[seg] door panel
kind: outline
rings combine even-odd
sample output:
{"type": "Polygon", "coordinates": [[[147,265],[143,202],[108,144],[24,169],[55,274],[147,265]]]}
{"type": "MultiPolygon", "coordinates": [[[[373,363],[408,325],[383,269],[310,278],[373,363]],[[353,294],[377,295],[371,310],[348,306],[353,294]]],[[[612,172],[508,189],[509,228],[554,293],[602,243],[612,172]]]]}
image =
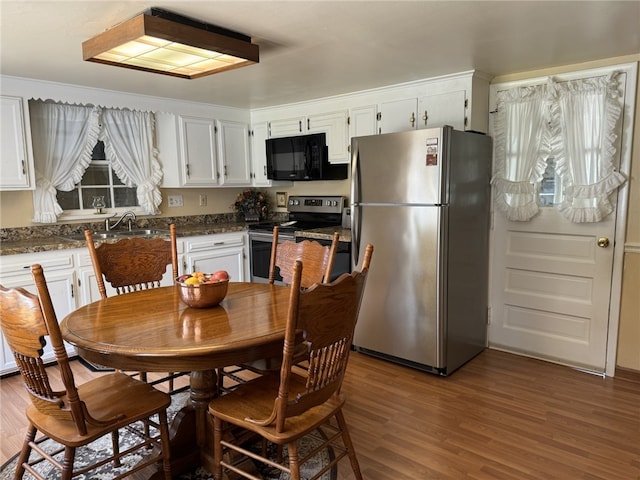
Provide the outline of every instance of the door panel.
{"type": "Polygon", "coordinates": [[[353,140],[353,147],[356,152],[359,172],[354,180],[357,191],[353,199],[360,203],[409,204],[442,204],[444,191],[442,187],[442,165],[446,161],[443,134],[441,129],[426,129],[385,135],[377,135],[357,138],[353,140]]]}
{"type": "Polygon", "coordinates": [[[574,224],[565,219],[553,208],[543,208],[540,214],[529,222],[509,222],[500,212],[495,215],[492,270],[491,319],[489,330],[489,343],[493,347],[525,353],[600,372],[605,370],[610,295],[615,232],[615,213],[602,222],[587,224],[574,224]],[[611,238],[611,243],[606,249],[598,246],[599,237],[611,238]]]}
{"type": "MultiPolygon", "coordinates": [[[[362,221],[362,230],[354,236],[360,241],[358,251],[361,256],[367,243],[375,246],[374,262],[367,278],[367,284],[354,337],[354,344],[373,351],[436,367],[442,367],[444,362],[438,343],[441,320],[439,312],[442,285],[438,280],[441,273],[441,256],[439,232],[442,208],[432,207],[398,206],[363,207],[354,209],[355,218],[362,221]]],[[[356,264],[362,258],[354,258],[356,264]]]]}

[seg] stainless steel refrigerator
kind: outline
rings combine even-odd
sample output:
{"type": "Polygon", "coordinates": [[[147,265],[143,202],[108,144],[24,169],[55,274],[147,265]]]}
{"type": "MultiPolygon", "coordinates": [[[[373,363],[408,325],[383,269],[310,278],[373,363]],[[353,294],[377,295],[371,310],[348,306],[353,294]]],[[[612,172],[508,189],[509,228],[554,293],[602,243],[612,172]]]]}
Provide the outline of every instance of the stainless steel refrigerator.
{"type": "Polygon", "coordinates": [[[351,217],[353,266],[358,265],[366,243],[374,244],[374,254],[354,338],[356,350],[441,375],[448,375],[486,347],[488,296],[488,242],[492,143],[490,137],[478,133],[457,131],[450,126],[397,133],[352,138],[351,217]]]}

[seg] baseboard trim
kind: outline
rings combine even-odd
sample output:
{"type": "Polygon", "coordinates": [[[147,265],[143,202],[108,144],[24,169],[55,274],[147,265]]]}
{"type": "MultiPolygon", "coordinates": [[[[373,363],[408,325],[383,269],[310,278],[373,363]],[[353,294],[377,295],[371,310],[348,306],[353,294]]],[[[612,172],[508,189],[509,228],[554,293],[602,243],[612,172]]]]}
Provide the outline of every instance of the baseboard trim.
{"type": "Polygon", "coordinates": [[[634,382],[636,383],[640,383],[640,371],[632,369],[621,367],[615,367],[615,379],[621,379],[634,382]]]}

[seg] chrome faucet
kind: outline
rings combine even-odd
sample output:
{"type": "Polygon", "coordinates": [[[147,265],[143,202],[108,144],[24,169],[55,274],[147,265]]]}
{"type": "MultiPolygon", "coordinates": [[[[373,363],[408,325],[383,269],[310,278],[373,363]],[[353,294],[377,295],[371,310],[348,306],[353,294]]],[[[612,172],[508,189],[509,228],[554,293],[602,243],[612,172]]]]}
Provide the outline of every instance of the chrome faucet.
{"type": "Polygon", "coordinates": [[[105,231],[109,231],[118,227],[124,220],[126,217],[128,220],[128,230],[131,231],[132,229],[132,222],[136,221],[136,216],[134,212],[130,211],[125,211],[122,215],[114,224],[110,224],[108,217],[105,221],[105,231]]]}

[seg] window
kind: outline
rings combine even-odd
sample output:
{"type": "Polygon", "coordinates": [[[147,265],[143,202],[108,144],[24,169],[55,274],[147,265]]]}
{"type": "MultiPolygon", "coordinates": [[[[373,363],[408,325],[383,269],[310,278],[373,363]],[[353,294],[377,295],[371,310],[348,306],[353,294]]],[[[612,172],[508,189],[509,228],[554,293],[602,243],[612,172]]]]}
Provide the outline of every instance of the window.
{"type": "Polygon", "coordinates": [[[91,163],[85,172],[81,180],[72,191],[66,192],[57,189],[57,200],[62,209],[67,213],[72,210],[78,211],[94,209],[94,198],[103,196],[104,208],[137,207],[138,203],[136,191],[136,187],[128,187],[119,179],[106,159],[103,141],[98,141],[93,150],[91,163]]]}
{"type": "Polygon", "coordinates": [[[556,163],[554,157],[549,157],[546,161],[546,167],[540,184],[539,199],[541,207],[552,207],[562,202],[562,198],[561,194],[562,190],[562,179],[558,175],[556,171],[556,163]]]}

